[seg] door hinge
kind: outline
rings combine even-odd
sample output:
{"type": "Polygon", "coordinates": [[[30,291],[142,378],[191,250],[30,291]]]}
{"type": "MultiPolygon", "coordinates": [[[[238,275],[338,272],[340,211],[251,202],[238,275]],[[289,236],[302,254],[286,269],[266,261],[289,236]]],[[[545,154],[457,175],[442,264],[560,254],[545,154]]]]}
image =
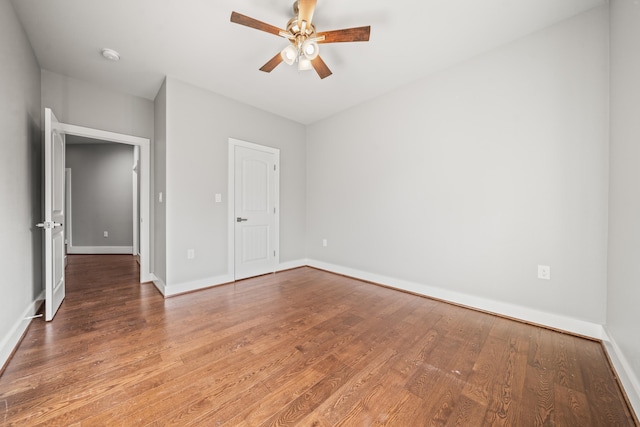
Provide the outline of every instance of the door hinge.
{"type": "Polygon", "coordinates": [[[276,171],[276,166],[274,163],[274,171],[276,171]]]}
{"type": "Polygon", "coordinates": [[[274,258],[276,256],[276,252],[274,249],[273,254],[274,258]]]}

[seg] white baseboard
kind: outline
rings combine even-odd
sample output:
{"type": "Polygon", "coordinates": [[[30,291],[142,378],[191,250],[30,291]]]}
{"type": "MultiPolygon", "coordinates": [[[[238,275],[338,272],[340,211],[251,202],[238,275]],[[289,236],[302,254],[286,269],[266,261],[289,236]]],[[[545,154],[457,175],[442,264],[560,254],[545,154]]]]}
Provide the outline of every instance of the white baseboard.
{"type": "Polygon", "coordinates": [[[622,385],[625,390],[630,403],[637,416],[640,416],[640,380],[635,374],[630,364],[624,354],[615,341],[605,325],[603,343],[615,370],[622,385]]]}
{"type": "MultiPolygon", "coordinates": [[[[157,289],[166,297],[167,297],[220,285],[230,283],[235,281],[234,275],[228,274],[226,275],[217,276],[176,284],[166,285],[163,281],[155,277],[152,280],[157,289]]],[[[307,265],[307,259],[303,259],[301,260],[290,261],[278,264],[276,271],[282,271],[302,267],[307,265]]]]}
{"type": "Polygon", "coordinates": [[[143,283],[153,282],[153,281],[157,280],[157,278],[154,274],[150,273],[142,275],[141,274],[140,282],[143,283]]]}
{"type": "MultiPolygon", "coordinates": [[[[218,276],[207,278],[176,284],[167,285],[162,283],[164,291],[159,289],[165,297],[168,297],[180,294],[194,291],[220,285],[235,281],[233,275],[221,275],[223,276],[218,276]]],[[[159,287],[157,283],[155,287],[159,287]]]]}
{"type": "Polygon", "coordinates": [[[549,313],[508,303],[496,301],[426,285],[380,275],[314,260],[306,260],[309,266],[347,276],[422,295],[489,312],[504,316],[569,332],[597,339],[602,339],[604,334],[602,325],[584,321],[556,314],[549,313]]]}
{"type": "Polygon", "coordinates": [[[0,342],[0,368],[4,367],[12,353],[20,342],[20,340],[30,324],[32,315],[34,316],[44,301],[44,290],[25,310],[20,318],[15,323],[8,333],[0,342]]]}
{"type": "Polygon", "coordinates": [[[163,296],[166,296],[166,286],[163,280],[159,279],[158,277],[153,274],[149,274],[151,276],[149,281],[152,281],[154,285],[163,296]]]}
{"type": "Polygon", "coordinates": [[[133,254],[133,246],[68,246],[67,251],[68,254],[133,254]]]}
{"type": "Polygon", "coordinates": [[[302,267],[303,267],[309,264],[307,259],[301,259],[299,260],[289,261],[281,263],[278,265],[276,271],[278,272],[297,268],[302,267]]]}

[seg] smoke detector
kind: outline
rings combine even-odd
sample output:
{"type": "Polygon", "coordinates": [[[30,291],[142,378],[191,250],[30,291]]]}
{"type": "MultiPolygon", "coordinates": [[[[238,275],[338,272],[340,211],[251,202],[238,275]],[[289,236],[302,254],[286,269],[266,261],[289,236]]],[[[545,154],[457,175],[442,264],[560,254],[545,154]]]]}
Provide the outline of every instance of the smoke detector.
{"type": "Polygon", "coordinates": [[[120,54],[116,51],[112,49],[107,48],[103,48],[101,51],[102,56],[107,59],[113,61],[118,61],[120,58],[120,54]]]}

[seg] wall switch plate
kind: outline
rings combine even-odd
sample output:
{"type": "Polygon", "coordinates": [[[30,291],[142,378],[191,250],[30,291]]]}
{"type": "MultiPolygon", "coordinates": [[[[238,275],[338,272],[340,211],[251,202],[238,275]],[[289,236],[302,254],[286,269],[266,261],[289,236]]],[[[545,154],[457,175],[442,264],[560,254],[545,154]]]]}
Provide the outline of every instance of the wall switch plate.
{"type": "Polygon", "coordinates": [[[103,237],[106,238],[108,238],[108,231],[104,231],[103,233],[103,237]]]}
{"type": "Polygon", "coordinates": [[[217,203],[221,203],[222,201],[222,195],[220,193],[216,193],[215,196],[215,202],[217,203]]]}
{"type": "Polygon", "coordinates": [[[550,280],[550,266],[542,265],[538,265],[538,278],[544,280],[550,280]]]}
{"type": "Polygon", "coordinates": [[[195,250],[193,249],[188,249],[187,252],[187,258],[190,259],[194,259],[195,257],[195,250]]]}
{"type": "Polygon", "coordinates": [[[158,198],[159,203],[162,203],[163,201],[163,194],[164,193],[160,192],[159,191],[158,198]]]}
{"type": "Polygon", "coordinates": [[[323,247],[327,247],[328,245],[327,239],[323,239],[322,241],[322,245],[323,247]]]}

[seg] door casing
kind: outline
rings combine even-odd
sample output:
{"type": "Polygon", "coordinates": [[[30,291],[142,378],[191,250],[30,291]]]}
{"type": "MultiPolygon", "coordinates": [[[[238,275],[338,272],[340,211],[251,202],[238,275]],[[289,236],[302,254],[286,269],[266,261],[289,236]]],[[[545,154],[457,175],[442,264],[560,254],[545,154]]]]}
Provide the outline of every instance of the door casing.
{"type": "Polygon", "coordinates": [[[154,277],[151,272],[150,262],[151,258],[150,253],[150,234],[151,230],[150,201],[150,175],[151,171],[150,154],[150,139],[90,128],[70,124],[60,123],[61,131],[66,134],[90,138],[94,139],[136,146],[140,148],[140,157],[139,164],[142,173],[138,174],[140,181],[140,210],[139,214],[140,220],[140,244],[139,248],[140,254],[140,283],[152,281],[154,277]]]}
{"type": "Polygon", "coordinates": [[[228,269],[229,275],[235,278],[235,179],[235,147],[238,146],[274,154],[276,167],[274,203],[276,208],[275,219],[275,235],[274,248],[276,252],[274,263],[274,270],[278,268],[280,258],[279,237],[280,209],[279,199],[280,153],[279,149],[237,139],[229,138],[228,153],[228,269]]]}

